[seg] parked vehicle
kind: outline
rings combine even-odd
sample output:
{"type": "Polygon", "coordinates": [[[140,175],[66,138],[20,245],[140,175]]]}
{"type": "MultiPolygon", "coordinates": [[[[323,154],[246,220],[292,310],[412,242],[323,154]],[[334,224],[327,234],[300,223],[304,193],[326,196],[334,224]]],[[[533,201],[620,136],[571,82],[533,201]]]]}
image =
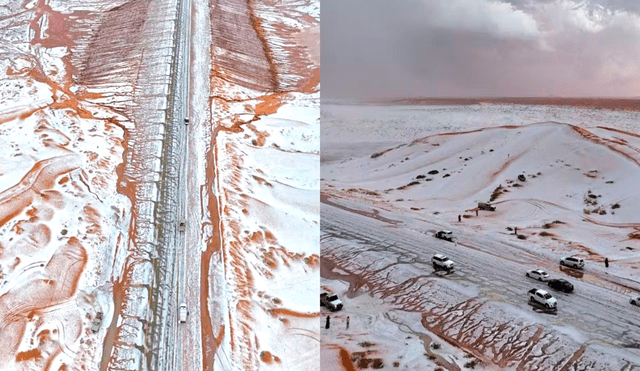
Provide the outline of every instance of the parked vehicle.
{"type": "Polygon", "coordinates": [[[446,230],[443,230],[436,232],[434,236],[437,238],[445,240],[452,242],[454,241],[454,237],[451,231],[446,230]]]}
{"type": "Polygon", "coordinates": [[[320,305],[323,306],[327,307],[330,311],[337,311],[342,309],[343,307],[343,303],[341,302],[336,294],[325,292],[324,292],[320,294],[320,305]]]}
{"type": "Polygon", "coordinates": [[[495,206],[493,206],[489,203],[485,203],[479,202],[478,205],[478,209],[483,210],[490,211],[494,211],[496,210],[495,206]]]}
{"type": "Polygon", "coordinates": [[[434,268],[437,269],[452,270],[454,267],[454,262],[444,255],[440,254],[437,254],[433,256],[431,260],[434,268]]]}
{"type": "Polygon", "coordinates": [[[640,306],[640,296],[635,296],[630,299],[630,304],[638,306],[640,306]]]}
{"type": "Polygon", "coordinates": [[[585,263],[584,264],[584,259],[576,257],[565,257],[560,260],[560,264],[564,266],[566,266],[574,268],[583,268],[585,263]]]}
{"type": "Polygon", "coordinates": [[[548,281],[550,278],[549,274],[545,271],[541,269],[537,269],[535,270],[531,270],[526,272],[526,277],[528,277],[536,279],[540,281],[548,281]]]}
{"type": "Polygon", "coordinates": [[[184,232],[185,230],[186,222],[183,220],[179,222],[179,224],[178,228],[180,232],[184,232]]]}
{"type": "Polygon", "coordinates": [[[572,284],[568,281],[564,279],[550,279],[548,282],[548,286],[554,289],[568,293],[573,291],[574,288],[572,284]]]}
{"type": "Polygon", "coordinates": [[[189,313],[188,310],[186,303],[182,303],[180,306],[179,311],[179,321],[180,323],[184,323],[187,321],[187,317],[189,313]]]}
{"type": "Polygon", "coordinates": [[[189,121],[189,118],[187,117],[184,118],[185,125],[188,125],[189,121]]]}
{"type": "Polygon", "coordinates": [[[533,289],[529,290],[528,295],[529,293],[529,301],[537,303],[542,305],[548,309],[557,309],[557,301],[552,295],[547,292],[543,290],[537,289],[533,289]]]}
{"type": "Polygon", "coordinates": [[[96,316],[92,321],[91,327],[91,331],[94,333],[97,333],[101,327],[102,323],[103,313],[101,312],[97,312],[96,316]]]}

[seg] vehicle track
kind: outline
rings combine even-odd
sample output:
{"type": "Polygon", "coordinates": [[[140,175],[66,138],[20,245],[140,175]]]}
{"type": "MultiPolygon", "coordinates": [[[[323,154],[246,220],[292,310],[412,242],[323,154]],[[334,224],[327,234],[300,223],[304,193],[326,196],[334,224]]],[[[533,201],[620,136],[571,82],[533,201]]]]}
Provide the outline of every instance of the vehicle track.
{"type": "Polygon", "coordinates": [[[177,0],[177,16],[174,38],[173,56],[165,126],[161,179],[159,186],[159,199],[155,213],[157,229],[156,234],[156,242],[160,258],[154,268],[154,284],[150,292],[152,305],[149,315],[149,327],[146,339],[146,359],[148,369],[159,370],[182,370],[181,351],[182,337],[179,333],[178,313],[182,292],[182,264],[184,244],[184,234],[178,231],[178,221],[184,217],[185,174],[184,169],[186,147],[186,131],[184,121],[188,111],[188,65],[189,61],[188,46],[190,23],[190,0],[177,0]]]}
{"type": "MultiPolygon", "coordinates": [[[[489,256],[478,262],[468,259],[467,255],[464,250],[458,247],[468,243],[460,243],[456,246],[450,243],[441,241],[429,236],[424,236],[424,241],[406,237],[406,230],[397,235],[397,243],[387,245],[401,254],[411,254],[422,249],[426,253],[421,260],[428,261],[431,255],[437,252],[443,252],[457,262],[461,262],[456,269],[457,274],[472,282],[480,284],[494,279],[478,279],[474,278],[478,272],[486,271],[488,267],[494,266],[491,270],[500,281],[517,285],[514,281],[515,277],[523,277],[517,281],[521,284],[513,288],[507,285],[506,289],[515,294],[512,298],[517,302],[533,285],[539,285],[537,281],[525,278],[525,270],[542,267],[551,273],[557,275],[562,275],[556,264],[550,264],[543,256],[539,256],[537,261],[530,260],[528,266],[524,263],[505,258],[500,259],[502,266],[496,266],[488,263],[493,259],[489,256]],[[443,245],[432,249],[428,249],[437,244],[443,245]]],[[[467,244],[471,246],[478,245],[488,247],[487,241],[479,233],[473,236],[461,235],[457,230],[455,233],[465,239],[474,240],[467,244]]],[[[494,244],[494,250],[499,251],[505,247],[502,243],[495,241],[488,241],[494,244]]],[[[581,282],[581,285],[591,285],[593,290],[600,290],[601,287],[593,284],[581,282]]],[[[375,238],[376,234],[372,231],[366,234],[371,238],[375,238]]],[[[592,296],[588,294],[587,301],[581,304],[589,304],[592,296]]],[[[496,257],[497,255],[478,250],[484,254],[496,257]]],[[[370,238],[367,242],[368,245],[375,244],[370,238]]],[[[617,309],[630,309],[625,305],[617,309]]],[[[622,303],[625,303],[626,298],[621,298],[622,303]]],[[[362,224],[358,223],[354,227],[356,228],[362,224]]],[[[569,297],[580,297],[574,294],[569,297]]],[[[323,225],[323,234],[326,229],[323,225]]],[[[635,323],[640,326],[640,321],[635,323]]],[[[613,291],[606,288],[605,291],[613,291]]],[[[342,225],[346,224],[343,220],[342,225]]]]}
{"type": "MultiPolygon", "coordinates": [[[[378,248],[395,255],[413,257],[417,254],[423,262],[436,252],[443,252],[457,263],[456,271],[445,279],[462,280],[477,284],[481,293],[478,300],[496,300],[506,302],[529,311],[526,294],[528,290],[535,287],[547,289],[547,285],[525,277],[525,270],[541,267],[546,269],[554,276],[564,276],[555,262],[549,262],[548,258],[529,252],[527,261],[515,261],[474,249],[473,253],[464,245],[477,246],[495,251],[512,251],[514,247],[479,233],[472,234],[452,229],[462,242],[458,246],[425,235],[420,231],[402,226],[395,227],[365,216],[322,204],[322,217],[321,236],[323,257],[340,263],[341,268],[350,267],[361,269],[357,263],[360,255],[378,248]],[[346,248],[342,240],[347,240],[351,242],[346,248]]],[[[605,285],[596,276],[594,280],[577,280],[569,278],[574,284],[575,292],[569,295],[548,289],[560,301],[557,316],[545,316],[545,320],[553,324],[569,324],[579,329],[590,338],[619,347],[631,345],[640,339],[640,321],[637,308],[629,306],[627,297],[611,287],[611,282],[605,285]]],[[[383,272],[379,270],[377,279],[384,279],[383,272]]],[[[591,275],[587,266],[585,276],[591,275]]],[[[431,270],[430,264],[423,269],[431,270]]]]}

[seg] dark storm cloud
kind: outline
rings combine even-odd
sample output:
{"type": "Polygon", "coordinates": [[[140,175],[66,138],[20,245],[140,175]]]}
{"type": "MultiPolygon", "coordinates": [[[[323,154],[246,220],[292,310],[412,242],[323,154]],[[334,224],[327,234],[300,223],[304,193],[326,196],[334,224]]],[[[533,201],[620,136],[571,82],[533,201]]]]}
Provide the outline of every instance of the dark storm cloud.
{"type": "Polygon", "coordinates": [[[537,1],[515,0],[511,2],[488,0],[322,0],[322,96],[326,98],[366,98],[412,96],[640,96],[640,1],[600,0],[587,3],[569,0],[537,1]]]}

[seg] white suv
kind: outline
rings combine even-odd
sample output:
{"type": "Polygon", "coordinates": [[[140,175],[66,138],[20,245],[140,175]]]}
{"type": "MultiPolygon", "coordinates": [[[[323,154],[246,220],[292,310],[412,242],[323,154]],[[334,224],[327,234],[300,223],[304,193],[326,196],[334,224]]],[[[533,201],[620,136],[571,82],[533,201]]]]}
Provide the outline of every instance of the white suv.
{"type": "Polygon", "coordinates": [[[565,257],[560,260],[560,265],[576,268],[583,268],[585,263],[584,264],[584,259],[575,257],[565,257]]]}
{"type": "Polygon", "coordinates": [[[443,230],[436,232],[434,236],[437,238],[445,240],[452,242],[454,241],[454,237],[452,232],[447,230],[443,230]]]}
{"type": "Polygon", "coordinates": [[[439,269],[441,269],[450,270],[454,268],[454,262],[444,255],[440,254],[437,254],[433,256],[431,260],[434,268],[439,269]]]}

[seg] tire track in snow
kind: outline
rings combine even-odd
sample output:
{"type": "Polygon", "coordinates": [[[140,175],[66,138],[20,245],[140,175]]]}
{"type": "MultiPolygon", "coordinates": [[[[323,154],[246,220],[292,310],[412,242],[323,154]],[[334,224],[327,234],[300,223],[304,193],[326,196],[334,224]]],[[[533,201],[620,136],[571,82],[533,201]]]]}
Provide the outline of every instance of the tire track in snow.
{"type": "MultiPolygon", "coordinates": [[[[328,259],[338,264],[339,268],[346,271],[352,270],[360,265],[353,266],[353,262],[360,261],[356,250],[352,253],[347,253],[343,248],[330,246],[337,246],[332,241],[336,237],[353,241],[360,241],[358,246],[378,246],[382,243],[388,249],[395,250],[400,254],[410,253],[421,250],[416,240],[402,237],[409,235],[404,231],[397,231],[394,236],[395,228],[368,227],[378,222],[365,222],[365,218],[352,216],[353,222],[341,218],[331,221],[338,214],[345,214],[341,212],[333,212],[327,217],[325,211],[328,207],[323,205],[323,260],[328,259]],[[392,247],[389,243],[389,238],[397,243],[392,247]],[[397,245],[406,246],[411,248],[399,248],[397,245]],[[356,231],[361,229],[364,235],[356,231]]],[[[599,313],[599,321],[605,321],[611,325],[608,331],[611,340],[615,343],[616,331],[620,331],[619,324],[637,329],[640,324],[637,320],[628,320],[633,317],[633,311],[622,301],[604,303],[600,302],[594,303],[592,297],[607,297],[607,289],[589,285],[577,285],[575,294],[560,298],[561,305],[560,310],[570,312],[562,316],[564,322],[574,314],[572,308],[578,308],[584,315],[585,311],[599,313]],[[585,293],[579,292],[584,288],[588,288],[585,293]]],[[[497,281],[503,283],[499,286],[516,295],[508,295],[509,301],[516,303],[523,300],[527,287],[535,284],[521,278],[515,280],[512,267],[486,265],[487,261],[483,259],[479,262],[464,255],[459,255],[456,249],[452,245],[447,254],[463,264],[462,269],[455,269],[464,274],[464,278],[483,286],[497,281]],[[493,277],[488,280],[478,280],[472,276],[488,269],[492,272],[493,277]],[[516,286],[516,291],[509,287],[516,286]]],[[[356,275],[364,274],[373,294],[387,296],[388,289],[378,287],[380,281],[370,281],[374,276],[368,272],[361,272],[356,275]]],[[[516,272],[523,272],[526,267],[515,268],[516,272]]],[[[416,310],[415,306],[405,307],[404,310],[416,310]]],[[[594,329],[607,328],[599,323],[594,329]]],[[[323,277],[327,276],[323,269],[323,277]]],[[[495,287],[489,291],[495,291],[495,287]]]]}

